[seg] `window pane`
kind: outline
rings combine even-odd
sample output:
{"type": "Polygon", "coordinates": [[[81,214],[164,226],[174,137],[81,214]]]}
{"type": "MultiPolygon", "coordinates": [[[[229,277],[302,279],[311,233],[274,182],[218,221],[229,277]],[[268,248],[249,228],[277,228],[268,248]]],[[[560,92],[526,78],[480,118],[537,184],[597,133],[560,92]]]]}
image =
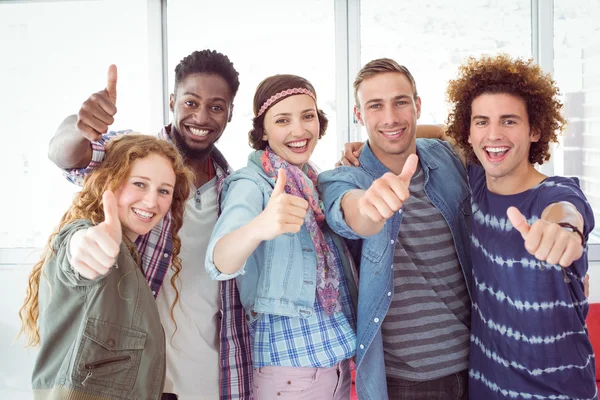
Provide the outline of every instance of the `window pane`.
{"type": "Polygon", "coordinates": [[[596,225],[594,242],[598,242],[600,238],[600,74],[598,67],[600,60],[600,3],[596,0],[584,0],[575,2],[564,0],[554,0],[554,76],[563,96],[564,110],[568,123],[561,139],[561,145],[557,146],[553,156],[555,174],[579,177],[583,189],[594,210],[596,225]]]}
{"type": "Polygon", "coordinates": [[[332,0],[307,0],[301,1],[279,0],[262,0],[258,2],[230,0],[219,1],[172,0],[168,2],[169,75],[170,90],[173,91],[175,67],[181,59],[195,50],[214,49],[228,56],[240,74],[240,87],[236,97],[233,118],[219,142],[218,147],[235,169],[245,166],[248,154],[252,150],[248,145],[247,133],[251,128],[253,95],[256,87],[267,76],[286,73],[299,75],[309,80],[317,91],[318,105],[328,115],[329,123],[327,133],[317,146],[311,160],[322,169],[332,168],[337,158],[335,91],[334,7],[332,0]]]}
{"type": "Polygon", "coordinates": [[[59,220],[69,203],[75,189],[62,176],[59,170],[48,160],[47,153],[49,140],[64,117],[76,113],[83,102],[90,94],[105,88],[108,65],[115,62],[119,68],[118,95],[117,105],[119,110],[114,127],[119,129],[132,128],[145,133],[153,133],[158,127],[150,127],[148,85],[148,52],[146,0],[125,1],[103,1],[20,3],[0,4],[0,53],[15,55],[2,58],[0,65],[0,85],[3,95],[0,101],[0,109],[5,137],[9,137],[8,146],[0,146],[0,168],[3,172],[3,188],[13,195],[0,197],[0,208],[11,211],[3,215],[0,231],[0,247],[43,247],[52,228],[59,220]]]}
{"type": "Polygon", "coordinates": [[[11,2],[0,2],[0,54],[4,55],[0,64],[0,116],[3,126],[4,143],[0,148],[0,168],[2,175],[0,238],[0,291],[5,299],[0,307],[0,399],[31,399],[31,373],[35,352],[22,349],[23,339],[13,343],[20,324],[17,313],[25,294],[26,280],[32,264],[38,259],[40,254],[30,249],[43,247],[52,230],[68,207],[76,188],[65,180],[59,170],[47,158],[49,140],[64,117],[77,112],[83,101],[93,93],[105,87],[108,64],[115,63],[119,66],[118,109],[115,127],[130,128],[150,133],[158,129],[150,124],[149,108],[147,0],[107,0],[103,1],[11,2]]]}
{"type": "Polygon", "coordinates": [[[456,76],[457,68],[467,56],[475,56],[505,52],[514,56],[531,57],[531,17],[530,2],[521,0],[467,0],[463,1],[445,0],[401,1],[369,0],[361,2],[361,60],[363,64],[375,58],[389,57],[406,66],[414,76],[422,103],[420,123],[444,124],[447,116],[447,108],[445,102],[445,92],[448,80],[456,76]]]}

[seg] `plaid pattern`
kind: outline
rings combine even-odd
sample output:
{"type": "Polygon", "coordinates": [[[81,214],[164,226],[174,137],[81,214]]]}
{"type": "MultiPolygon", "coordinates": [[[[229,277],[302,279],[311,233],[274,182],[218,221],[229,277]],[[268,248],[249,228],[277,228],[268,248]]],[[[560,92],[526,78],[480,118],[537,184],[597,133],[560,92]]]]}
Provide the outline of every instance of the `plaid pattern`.
{"type": "MultiPolygon", "coordinates": [[[[250,339],[244,309],[241,303],[235,280],[221,282],[222,315],[220,335],[221,389],[220,399],[224,400],[253,399],[251,379],[252,372],[250,339]]],[[[138,238],[136,242],[141,259],[143,271],[155,297],[157,297],[172,261],[171,214],[169,213],[149,233],[138,238]]],[[[64,174],[70,182],[82,186],[84,177],[101,163],[104,158],[106,142],[119,135],[131,133],[132,129],[122,131],[112,131],[104,135],[101,140],[92,143],[92,160],[86,168],[65,170],[64,174]]],[[[211,158],[217,174],[218,205],[220,203],[220,194],[224,180],[232,171],[222,154],[215,148],[211,154],[211,158]]],[[[163,127],[157,136],[172,143],[170,135],[171,125],[163,127]]]]}
{"type": "Polygon", "coordinates": [[[318,300],[314,302],[315,313],[308,319],[265,314],[250,324],[253,347],[252,355],[254,368],[269,366],[313,367],[328,368],[355,355],[356,347],[356,338],[355,333],[356,325],[354,309],[344,274],[339,252],[328,233],[324,233],[331,249],[334,253],[335,265],[340,275],[339,289],[342,311],[328,315],[318,300]]]}

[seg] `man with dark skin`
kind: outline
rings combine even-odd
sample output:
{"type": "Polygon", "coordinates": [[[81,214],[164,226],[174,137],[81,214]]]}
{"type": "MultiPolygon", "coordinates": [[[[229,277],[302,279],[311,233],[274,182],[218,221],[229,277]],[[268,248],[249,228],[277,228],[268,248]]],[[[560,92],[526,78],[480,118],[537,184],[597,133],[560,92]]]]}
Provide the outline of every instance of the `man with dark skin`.
{"type": "MultiPolygon", "coordinates": [[[[185,164],[195,172],[194,192],[186,204],[183,225],[176,236],[168,214],[148,235],[142,237],[136,242],[146,277],[157,301],[167,340],[167,366],[163,400],[171,399],[188,400],[245,399],[250,398],[252,376],[247,327],[234,280],[223,282],[212,281],[203,267],[207,243],[217,219],[220,190],[225,177],[231,173],[231,169],[220,152],[213,146],[223,133],[232,116],[234,99],[239,86],[238,73],[226,56],[215,51],[204,50],[194,52],[183,59],[176,68],[175,89],[168,102],[173,115],[172,123],[164,127],[158,136],[175,144],[185,158],[185,164]],[[180,240],[182,268],[177,271],[171,264],[172,257],[171,248],[174,240],[180,240]]],[[[76,183],[102,161],[104,154],[104,143],[114,137],[131,131],[108,132],[117,111],[117,68],[112,64],[109,68],[106,88],[90,96],[82,105],[77,115],[68,116],[59,127],[50,144],[49,157],[60,168],[68,170],[68,179],[76,183]]]]}

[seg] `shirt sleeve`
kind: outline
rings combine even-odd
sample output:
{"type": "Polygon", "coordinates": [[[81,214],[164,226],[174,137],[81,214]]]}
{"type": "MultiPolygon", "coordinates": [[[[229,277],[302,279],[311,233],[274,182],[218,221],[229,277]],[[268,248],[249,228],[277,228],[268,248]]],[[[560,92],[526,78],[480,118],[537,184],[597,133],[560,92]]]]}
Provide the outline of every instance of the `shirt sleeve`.
{"type": "Polygon", "coordinates": [[[593,230],[595,225],[595,221],[592,208],[580,187],[578,179],[565,177],[553,177],[548,179],[541,184],[544,189],[541,196],[542,206],[541,211],[551,204],[561,202],[566,202],[572,204],[576,208],[583,218],[584,222],[584,228],[583,232],[586,243],[589,235],[593,230]]]}
{"type": "Polygon", "coordinates": [[[367,190],[374,180],[358,167],[351,167],[344,166],[320,173],[318,180],[318,190],[324,205],[327,222],[331,229],[339,235],[347,239],[363,239],[367,237],[358,234],[346,223],[343,211],[341,205],[342,198],[351,190],[367,190]]]}
{"type": "Polygon", "coordinates": [[[123,134],[127,134],[132,132],[132,130],[125,130],[121,131],[110,131],[106,134],[104,134],[100,140],[91,143],[92,149],[92,158],[89,164],[84,168],[66,169],[62,171],[67,180],[79,186],[83,186],[83,181],[85,177],[99,165],[103,161],[105,153],[105,146],[107,142],[116,137],[123,134]]]}
{"type": "Polygon", "coordinates": [[[256,183],[249,179],[239,178],[234,176],[227,179],[231,182],[225,185],[223,189],[221,201],[222,212],[218,219],[208,244],[205,263],[205,267],[212,280],[228,280],[244,274],[246,263],[236,272],[232,274],[225,274],[218,270],[214,262],[214,250],[218,241],[228,234],[246,225],[250,222],[262,212],[264,208],[264,201],[263,192],[256,183]]]}

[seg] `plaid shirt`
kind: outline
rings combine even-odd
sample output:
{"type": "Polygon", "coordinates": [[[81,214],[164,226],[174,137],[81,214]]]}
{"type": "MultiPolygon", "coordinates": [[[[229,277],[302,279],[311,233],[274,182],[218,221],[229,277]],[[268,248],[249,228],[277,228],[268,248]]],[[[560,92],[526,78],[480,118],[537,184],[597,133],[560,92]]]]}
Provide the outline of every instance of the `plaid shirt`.
{"type": "Polygon", "coordinates": [[[328,233],[324,233],[328,243],[333,252],[340,278],[339,289],[342,310],[331,315],[327,315],[317,298],[314,303],[315,313],[308,319],[275,315],[271,314],[264,314],[250,325],[250,330],[253,341],[253,364],[254,368],[269,366],[283,366],[329,368],[342,361],[353,357],[356,352],[356,325],[354,307],[348,287],[347,278],[344,274],[341,258],[342,256],[328,233]]]}
{"type": "MultiPolygon", "coordinates": [[[[220,336],[220,400],[253,399],[251,380],[252,376],[251,347],[245,311],[240,301],[235,279],[221,282],[221,294],[222,308],[220,336]]],[[[139,237],[136,242],[138,251],[141,257],[143,271],[156,299],[172,260],[171,216],[170,211],[148,234],[139,237]]],[[[131,129],[117,132],[112,131],[104,135],[102,139],[97,142],[92,142],[92,160],[86,168],[68,170],[64,171],[66,178],[73,183],[82,186],[84,177],[102,162],[104,158],[106,142],[118,135],[132,133],[131,129]]],[[[210,155],[216,171],[217,177],[218,204],[224,179],[233,172],[221,153],[215,148],[210,155]]],[[[172,143],[170,135],[171,125],[163,127],[157,136],[172,143]]]]}

